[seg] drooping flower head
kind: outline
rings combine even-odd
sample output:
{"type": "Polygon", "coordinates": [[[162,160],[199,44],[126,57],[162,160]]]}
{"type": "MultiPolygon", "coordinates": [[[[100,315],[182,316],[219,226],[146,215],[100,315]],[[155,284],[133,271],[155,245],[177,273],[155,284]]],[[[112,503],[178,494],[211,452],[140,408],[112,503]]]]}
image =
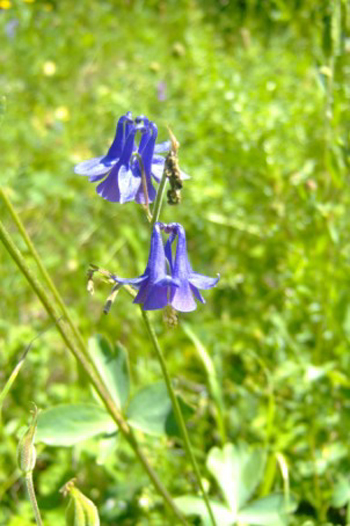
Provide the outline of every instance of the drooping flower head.
{"type": "Polygon", "coordinates": [[[172,289],[169,303],[174,309],[183,312],[189,312],[196,309],[196,304],[195,299],[199,300],[202,304],[206,302],[199,291],[200,288],[206,290],[212,288],[218,283],[220,276],[213,278],[197,273],[192,269],[187,252],[186,231],[180,223],[172,223],[168,225],[163,225],[163,229],[171,234],[170,235],[165,248],[166,257],[169,262],[172,277],[178,284],[177,289],[172,289]],[[177,242],[176,252],[174,258],[172,247],[176,238],[177,242]]]}
{"type": "Polygon", "coordinates": [[[166,142],[156,145],[158,131],[156,125],[144,116],[140,116],[133,120],[131,112],[127,112],[117,123],[115,138],[106,155],[84,161],[75,166],[75,173],[89,177],[90,182],[99,182],[97,192],[100,196],[109,201],[123,203],[130,201],[135,201],[139,203],[147,203],[147,198],[144,192],[144,185],[142,181],[142,173],[145,177],[149,203],[154,200],[156,193],[152,183],[152,177],[158,182],[164,165],[164,158],[159,154],[168,151],[170,142],[166,142]]]}
{"type": "Polygon", "coordinates": [[[139,278],[125,279],[114,276],[116,282],[122,284],[128,283],[139,291],[133,303],[141,303],[144,310],[151,310],[160,309],[168,305],[172,306],[176,311],[189,312],[196,309],[196,299],[205,304],[204,299],[198,289],[209,289],[215,286],[219,280],[219,276],[215,278],[211,278],[193,271],[187,255],[186,236],[184,228],[178,223],[166,224],[159,222],[154,225],[152,234],[150,251],[147,265],[144,273],[139,278]],[[169,235],[169,239],[164,247],[161,231],[169,235]],[[173,256],[174,240],[177,240],[176,252],[173,256]]]}

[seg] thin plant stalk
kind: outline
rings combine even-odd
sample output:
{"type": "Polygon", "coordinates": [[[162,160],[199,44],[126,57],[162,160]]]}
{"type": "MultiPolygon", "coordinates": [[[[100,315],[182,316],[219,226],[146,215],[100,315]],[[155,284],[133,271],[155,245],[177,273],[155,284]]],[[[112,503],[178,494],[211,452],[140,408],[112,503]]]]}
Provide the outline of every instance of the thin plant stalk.
{"type": "Polygon", "coordinates": [[[162,176],[156,197],[153,208],[152,213],[151,227],[153,228],[154,224],[159,220],[163,199],[164,198],[167,179],[166,171],[164,169],[162,176]]]}
{"type": "Polygon", "coordinates": [[[37,502],[33,481],[33,472],[31,471],[25,475],[25,482],[29,497],[33,510],[37,526],[42,526],[43,524],[39,508],[37,502]]]}
{"type": "Polygon", "coordinates": [[[0,239],[16,264],[43,305],[48,314],[55,324],[63,340],[67,346],[81,365],[88,376],[92,384],[101,398],[106,408],[116,423],[120,431],[127,441],[145,470],[157,491],[182,524],[186,525],[188,524],[176,506],[171,496],[166,489],[149,463],[140,447],[134,434],[121,413],[115,405],[107,389],[91,363],[76,342],[73,332],[70,327],[61,318],[46,291],[38,281],[26,263],[25,260],[0,220],[0,239]]]}
{"type": "Polygon", "coordinates": [[[202,495],[213,526],[216,526],[216,522],[210,503],[208,496],[204,488],[197,462],[194,455],[188,433],[182,412],[172,384],[171,378],[167,368],[166,362],[164,356],[154,329],[150,321],[147,311],[141,309],[141,313],[151,339],[159,361],[165,381],[177,422],[184,441],[185,450],[191,462],[202,495]]]}

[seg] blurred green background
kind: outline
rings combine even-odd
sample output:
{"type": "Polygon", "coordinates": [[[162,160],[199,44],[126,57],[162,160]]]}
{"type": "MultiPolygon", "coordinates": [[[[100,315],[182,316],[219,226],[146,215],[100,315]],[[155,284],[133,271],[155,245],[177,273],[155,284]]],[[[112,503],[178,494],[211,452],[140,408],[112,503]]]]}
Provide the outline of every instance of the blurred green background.
{"type": "MultiPolygon", "coordinates": [[[[271,461],[262,492],[283,489],[283,479],[275,454],[281,454],[288,468],[291,490],[299,504],[291,525],[345,525],[350,492],[350,353],[349,233],[350,99],[350,8],[347,0],[201,0],[135,1],[0,0],[1,180],[85,338],[101,333],[123,344],[129,353],[133,390],[160,379],[160,371],[139,314],[127,294],[120,293],[108,317],[101,312],[109,289],[101,285],[92,298],[86,291],[86,270],[91,262],[130,278],[145,270],[150,231],[142,209],[132,203],[121,206],[102,200],[87,179],[73,174],[74,163],[105,153],[112,140],[117,118],[128,110],[146,115],[158,124],[161,141],[166,139],[169,124],[181,144],[180,165],[193,178],[184,186],[182,206],[163,208],[162,220],[181,222],[186,228],[193,269],[209,275],[222,274],[217,288],[204,294],[208,302],[190,314],[180,314],[177,328],[168,328],[160,312],[152,315],[171,370],[185,399],[195,407],[188,426],[212,495],[218,499],[218,490],[205,468],[205,453],[220,442],[204,367],[184,324],[198,337],[214,361],[223,392],[228,440],[266,447],[271,461]]],[[[72,448],[42,447],[35,475],[39,503],[47,525],[63,524],[64,505],[58,490],[71,476],[78,475],[80,487],[98,506],[103,524],[166,524],[159,498],[122,440],[107,462],[99,459],[101,444],[93,440],[72,448]]],[[[31,400],[43,409],[64,402],[92,401],[89,386],[53,327],[35,343],[5,404],[0,435],[0,525],[32,525],[30,507],[16,473],[16,448],[19,431],[28,421],[31,400]]],[[[46,313],[2,246],[0,250],[0,387],[4,384],[30,340],[49,325],[46,313]]],[[[141,436],[142,444],[172,494],[181,495],[192,489],[192,471],[170,438],[141,436]]],[[[25,254],[26,248],[1,201],[0,215],[25,254]]]]}

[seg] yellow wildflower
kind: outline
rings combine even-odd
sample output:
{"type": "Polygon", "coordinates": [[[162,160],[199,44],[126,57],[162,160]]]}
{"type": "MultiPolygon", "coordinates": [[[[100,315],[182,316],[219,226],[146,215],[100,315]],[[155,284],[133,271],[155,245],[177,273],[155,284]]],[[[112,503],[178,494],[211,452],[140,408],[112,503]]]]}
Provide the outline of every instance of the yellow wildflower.
{"type": "Polygon", "coordinates": [[[0,0],[0,9],[6,10],[11,8],[12,5],[10,0],[0,0]]]}
{"type": "Polygon", "coordinates": [[[44,75],[49,76],[53,76],[56,72],[56,65],[54,62],[50,61],[46,61],[43,65],[43,71],[44,75]]]}
{"type": "Polygon", "coordinates": [[[60,121],[65,122],[69,121],[70,117],[70,114],[68,108],[64,106],[61,106],[56,109],[54,114],[56,119],[60,121]]]}

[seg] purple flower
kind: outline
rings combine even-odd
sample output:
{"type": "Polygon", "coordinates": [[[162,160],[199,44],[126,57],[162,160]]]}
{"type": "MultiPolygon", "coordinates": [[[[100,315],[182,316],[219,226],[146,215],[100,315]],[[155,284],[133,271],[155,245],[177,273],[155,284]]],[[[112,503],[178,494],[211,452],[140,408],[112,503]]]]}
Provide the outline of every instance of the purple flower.
{"type": "Polygon", "coordinates": [[[163,225],[164,231],[171,232],[165,248],[166,256],[169,262],[172,277],[179,285],[175,290],[174,287],[171,291],[169,304],[176,310],[183,312],[189,312],[196,309],[196,305],[195,298],[202,303],[206,303],[198,289],[209,289],[215,287],[221,277],[212,278],[195,272],[192,268],[188,258],[187,249],[186,234],[182,225],[178,223],[172,223],[169,225],[163,225]],[[172,251],[172,244],[177,236],[177,244],[175,258],[173,258],[172,251]]]}
{"type": "Polygon", "coordinates": [[[115,276],[115,281],[121,284],[130,284],[138,289],[138,293],[133,303],[138,303],[143,304],[143,310],[151,310],[160,309],[168,305],[169,299],[169,292],[173,287],[175,288],[179,285],[171,276],[167,275],[167,264],[161,232],[161,223],[156,223],[153,229],[149,256],[147,265],[145,271],[140,277],[132,279],[123,279],[115,276]]]}
{"type": "Polygon", "coordinates": [[[16,19],[10,19],[5,25],[5,32],[8,38],[11,39],[15,38],[18,25],[19,25],[19,21],[16,19]]]}
{"type": "Polygon", "coordinates": [[[140,277],[132,279],[124,279],[114,276],[115,282],[122,284],[127,283],[139,290],[134,302],[142,305],[143,310],[151,310],[160,309],[168,305],[181,312],[189,312],[196,309],[196,299],[205,304],[204,299],[198,289],[209,289],[215,286],[219,280],[219,276],[215,278],[211,278],[193,271],[187,255],[186,237],[184,228],[178,223],[165,224],[158,222],[153,229],[149,258],[145,271],[140,277]],[[169,234],[169,238],[164,249],[161,231],[169,234]],[[175,258],[172,252],[174,239],[177,239],[175,258]],[[170,273],[167,275],[167,263],[170,273]]]}
{"type": "Polygon", "coordinates": [[[167,86],[165,81],[160,81],[157,85],[157,96],[159,101],[165,101],[167,98],[166,90],[167,86]]]}
{"type": "Polygon", "coordinates": [[[159,153],[167,151],[171,145],[167,142],[155,145],[158,133],[156,125],[143,116],[137,117],[133,122],[131,112],[129,112],[120,118],[117,125],[115,138],[109,150],[107,155],[91,159],[78,164],[74,169],[75,173],[89,177],[90,182],[100,182],[96,190],[99,195],[108,201],[122,203],[133,201],[140,203],[146,203],[147,199],[144,193],[144,186],[142,180],[142,169],[144,173],[149,203],[154,200],[156,193],[152,183],[152,176],[159,181],[159,169],[163,170],[164,158],[159,153]],[[136,139],[138,133],[142,135],[137,146],[136,139]]]}

